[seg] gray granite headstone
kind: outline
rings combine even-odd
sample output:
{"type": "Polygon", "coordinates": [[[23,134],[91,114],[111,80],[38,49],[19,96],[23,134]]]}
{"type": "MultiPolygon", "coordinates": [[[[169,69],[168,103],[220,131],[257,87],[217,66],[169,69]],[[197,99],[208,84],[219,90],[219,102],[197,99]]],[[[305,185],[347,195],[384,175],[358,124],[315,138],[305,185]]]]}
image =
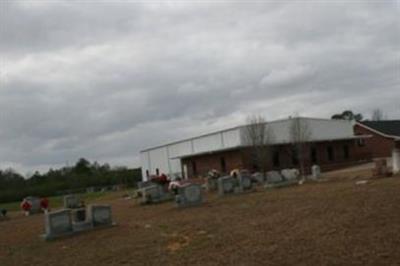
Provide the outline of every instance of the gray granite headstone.
{"type": "Polygon", "coordinates": [[[80,198],[76,195],[66,195],[63,200],[64,202],[64,208],[72,208],[70,209],[79,208],[80,206],[80,198]]]}
{"type": "Polygon", "coordinates": [[[280,173],[276,171],[270,171],[268,172],[267,173],[267,182],[270,183],[278,183],[283,181],[282,177],[280,173]]]}
{"type": "Polygon", "coordinates": [[[230,176],[226,176],[224,177],[220,177],[218,180],[218,192],[220,196],[224,196],[222,195],[229,193],[233,193],[235,189],[236,183],[237,183],[236,179],[230,176]]]}
{"type": "Polygon", "coordinates": [[[111,226],[113,222],[112,221],[112,217],[111,206],[109,205],[89,205],[87,211],[87,215],[88,221],[90,221],[94,227],[99,226],[111,226]]]}
{"type": "Polygon", "coordinates": [[[24,199],[29,202],[31,205],[31,209],[29,210],[29,214],[41,213],[41,209],[40,198],[29,196],[24,199]]]}
{"type": "Polygon", "coordinates": [[[200,205],[202,202],[202,190],[201,185],[197,184],[190,184],[179,188],[178,193],[176,197],[176,202],[178,207],[186,207],[200,205]]]}
{"type": "Polygon", "coordinates": [[[60,210],[46,213],[45,216],[45,238],[47,239],[51,239],[70,234],[73,232],[71,213],[70,209],[62,209],[64,210],[60,210]]]}
{"type": "Polygon", "coordinates": [[[252,188],[252,184],[251,177],[248,175],[240,175],[239,177],[238,175],[239,186],[242,191],[248,190],[252,188]]]}
{"type": "Polygon", "coordinates": [[[283,169],[281,172],[282,175],[286,181],[293,181],[297,180],[297,179],[299,175],[299,171],[296,169],[283,169]]]}
{"type": "Polygon", "coordinates": [[[265,182],[265,179],[262,173],[256,172],[258,173],[255,173],[252,175],[252,179],[257,181],[257,183],[262,184],[265,182]]]}

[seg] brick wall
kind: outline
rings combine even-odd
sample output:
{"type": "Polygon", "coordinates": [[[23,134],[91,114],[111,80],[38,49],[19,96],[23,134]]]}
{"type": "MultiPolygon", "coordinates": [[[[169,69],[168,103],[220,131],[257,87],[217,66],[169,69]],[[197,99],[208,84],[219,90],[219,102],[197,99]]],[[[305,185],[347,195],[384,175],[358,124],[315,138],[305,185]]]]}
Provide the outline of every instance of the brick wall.
{"type": "MultiPolygon", "coordinates": [[[[320,165],[323,171],[342,168],[347,166],[356,164],[362,161],[368,161],[372,158],[366,146],[359,147],[356,140],[344,140],[340,141],[324,142],[313,143],[309,144],[304,153],[306,172],[310,172],[311,165],[316,164],[320,165]],[[312,162],[311,149],[315,149],[316,162],[312,162]],[[332,161],[329,157],[328,148],[333,155],[332,161]],[[348,153],[348,157],[345,156],[345,146],[347,146],[348,153]]],[[[236,150],[214,153],[183,159],[182,165],[186,163],[189,177],[200,176],[206,176],[211,169],[215,169],[221,172],[229,173],[232,170],[238,168],[245,168],[252,171],[256,170],[251,159],[251,149],[238,149],[236,150]],[[223,171],[223,165],[222,158],[225,162],[225,171],[223,171]]],[[[290,145],[277,145],[272,148],[270,158],[266,163],[267,170],[278,170],[286,168],[299,168],[299,164],[293,161],[290,145]],[[277,153],[279,157],[279,165],[274,165],[274,153],[277,153]]]]}
{"type": "Polygon", "coordinates": [[[367,138],[364,140],[365,144],[365,146],[372,155],[373,158],[385,157],[389,157],[392,153],[392,149],[394,148],[394,140],[391,138],[387,138],[363,127],[358,125],[354,125],[354,131],[356,135],[372,135],[372,137],[371,138],[367,138]]]}

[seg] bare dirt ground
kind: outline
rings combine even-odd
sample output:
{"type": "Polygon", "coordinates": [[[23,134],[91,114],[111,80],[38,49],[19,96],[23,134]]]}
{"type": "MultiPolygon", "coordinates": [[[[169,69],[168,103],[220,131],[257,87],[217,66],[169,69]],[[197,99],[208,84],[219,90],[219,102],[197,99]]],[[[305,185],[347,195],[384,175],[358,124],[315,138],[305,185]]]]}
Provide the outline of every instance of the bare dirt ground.
{"type": "Polygon", "coordinates": [[[213,194],[205,194],[206,200],[204,206],[187,209],[176,209],[172,202],[148,206],[139,206],[131,200],[117,199],[106,199],[113,207],[114,219],[119,225],[112,228],[84,233],[80,235],[45,243],[39,236],[44,230],[43,215],[27,217],[14,213],[12,219],[0,223],[0,266],[15,265],[204,265],[400,265],[400,177],[389,178],[370,180],[366,185],[356,185],[354,180],[329,181],[267,191],[262,189],[257,192],[220,198],[213,194]]]}

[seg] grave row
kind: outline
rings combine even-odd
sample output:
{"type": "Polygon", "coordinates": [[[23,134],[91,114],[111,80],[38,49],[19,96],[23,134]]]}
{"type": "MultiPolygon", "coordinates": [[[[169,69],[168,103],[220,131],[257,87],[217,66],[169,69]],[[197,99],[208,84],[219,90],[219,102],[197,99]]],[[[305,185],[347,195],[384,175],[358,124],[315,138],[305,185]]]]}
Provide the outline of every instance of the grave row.
{"type": "Polygon", "coordinates": [[[64,209],[56,211],[49,212],[45,214],[45,234],[43,235],[44,239],[49,240],[54,239],[65,236],[72,235],[84,231],[90,230],[101,227],[108,227],[114,225],[112,218],[111,205],[90,205],[86,208],[72,209],[64,209]]]}

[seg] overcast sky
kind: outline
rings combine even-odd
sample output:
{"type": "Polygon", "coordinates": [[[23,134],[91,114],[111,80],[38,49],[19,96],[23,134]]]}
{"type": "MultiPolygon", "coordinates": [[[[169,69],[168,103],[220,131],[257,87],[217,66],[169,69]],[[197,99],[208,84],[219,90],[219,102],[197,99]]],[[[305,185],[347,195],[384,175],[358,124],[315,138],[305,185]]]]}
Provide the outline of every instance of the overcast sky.
{"type": "Polygon", "coordinates": [[[284,118],[295,113],[305,116],[328,118],[335,113],[349,108],[369,118],[374,108],[380,107],[390,119],[400,119],[400,5],[398,1],[351,1],[203,2],[188,2],[78,1],[17,1],[0,0],[0,168],[12,167],[23,173],[74,164],[80,157],[130,167],[139,166],[139,151],[147,147],[186,137],[242,124],[248,114],[263,114],[267,120],[284,118]]]}

